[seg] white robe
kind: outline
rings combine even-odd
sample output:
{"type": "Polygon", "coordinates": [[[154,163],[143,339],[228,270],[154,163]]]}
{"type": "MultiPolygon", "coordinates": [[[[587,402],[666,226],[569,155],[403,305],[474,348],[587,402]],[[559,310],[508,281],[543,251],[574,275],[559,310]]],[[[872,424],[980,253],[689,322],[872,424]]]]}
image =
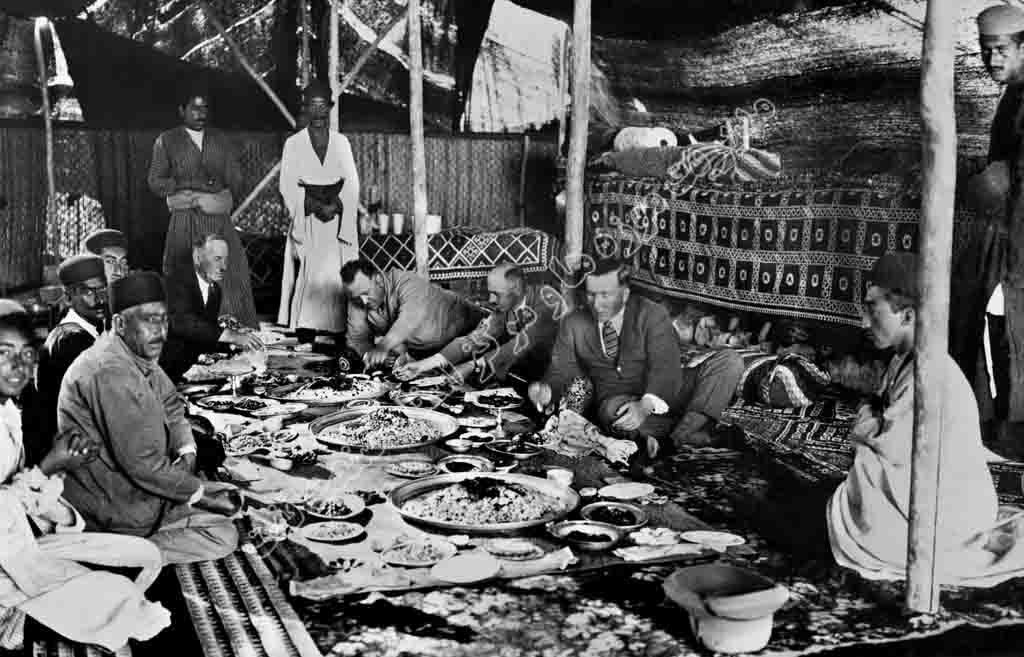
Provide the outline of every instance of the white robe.
{"type": "MultiPolygon", "coordinates": [[[[914,365],[901,368],[902,356],[894,357],[883,379],[881,391],[890,390],[891,403],[885,411],[880,434],[857,445],[854,463],[844,483],[839,486],[828,504],[827,521],[833,555],[840,565],[855,570],[867,579],[901,579],[905,577],[908,536],[914,401],[914,365]]],[[[1024,544],[992,546],[997,533],[988,531],[995,523],[999,506],[986,459],[990,453],[981,442],[977,405],[967,380],[951,357],[946,356],[934,385],[941,386],[941,441],[938,540],[936,567],[940,583],[987,587],[1024,573],[1024,544]]],[[[869,437],[874,419],[862,414],[853,431],[869,437]]]]}
{"type": "Polygon", "coordinates": [[[336,132],[330,132],[326,155],[322,164],[313,147],[307,128],[289,137],[284,144],[279,188],[292,222],[286,242],[278,323],[293,328],[303,328],[342,333],[345,329],[347,303],[341,291],[340,267],[344,262],[359,257],[357,214],[360,191],[360,184],[350,144],[346,137],[336,132]],[[342,217],[325,222],[305,213],[305,190],[299,183],[326,185],[336,182],[340,177],[346,180],[339,194],[343,206],[342,217]]]}
{"type": "MultiPolygon", "coordinates": [[[[162,558],[156,546],[143,538],[101,533],[83,533],[84,519],[73,507],[62,501],[71,511],[74,522],[62,527],[42,518],[32,518],[38,528],[50,532],[36,539],[21,501],[6,485],[0,485],[0,634],[7,649],[20,644],[25,614],[73,641],[99,645],[112,651],[120,649],[129,639],[148,640],[170,624],[170,615],[162,605],[147,601],[144,593],[157,577],[162,566],[162,558]],[[79,562],[118,567],[138,567],[142,569],[134,582],[121,575],[92,569],[79,562]]],[[[0,484],[6,484],[23,465],[20,412],[8,400],[0,410],[0,484]]]]}

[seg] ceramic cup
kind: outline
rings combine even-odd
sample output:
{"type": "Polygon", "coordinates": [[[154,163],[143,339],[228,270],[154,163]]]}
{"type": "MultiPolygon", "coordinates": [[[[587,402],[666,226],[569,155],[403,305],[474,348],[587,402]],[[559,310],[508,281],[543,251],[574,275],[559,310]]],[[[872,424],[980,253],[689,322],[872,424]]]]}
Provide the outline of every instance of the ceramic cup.
{"type": "Polygon", "coordinates": [[[570,470],[563,468],[550,468],[546,474],[547,478],[561,486],[568,488],[572,483],[574,479],[574,473],[570,470]]]}
{"type": "Polygon", "coordinates": [[[390,219],[390,215],[382,213],[378,215],[378,230],[380,235],[386,235],[389,231],[390,219]]]}
{"type": "Polygon", "coordinates": [[[426,216],[426,234],[431,235],[441,232],[442,224],[442,219],[441,215],[431,214],[426,216]]]}
{"type": "Polygon", "coordinates": [[[392,214],[393,229],[393,233],[397,235],[401,234],[403,230],[405,217],[404,214],[398,213],[392,214]]]}

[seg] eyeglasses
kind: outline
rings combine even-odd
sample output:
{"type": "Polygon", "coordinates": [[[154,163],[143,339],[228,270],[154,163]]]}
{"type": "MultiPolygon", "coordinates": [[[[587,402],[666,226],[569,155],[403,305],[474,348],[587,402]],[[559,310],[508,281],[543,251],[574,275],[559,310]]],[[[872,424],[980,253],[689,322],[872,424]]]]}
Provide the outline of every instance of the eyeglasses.
{"type": "Polygon", "coordinates": [[[0,363],[11,365],[20,364],[30,367],[34,366],[38,360],[38,353],[33,347],[24,347],[20,349],[7,345],[2,345],[0,348],[0,363]]]}

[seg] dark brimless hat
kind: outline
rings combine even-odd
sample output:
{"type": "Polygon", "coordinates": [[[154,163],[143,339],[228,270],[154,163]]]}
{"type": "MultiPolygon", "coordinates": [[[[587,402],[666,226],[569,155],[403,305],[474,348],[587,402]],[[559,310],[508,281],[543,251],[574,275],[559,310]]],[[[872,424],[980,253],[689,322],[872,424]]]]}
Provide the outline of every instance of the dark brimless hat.
{"type": "Polygon", "coordinates": [[[110,309],[112,314],[117,314],[129,308],[151,302],[166,302],[166,295],[161,277],[153,272],[137,272],[114,282],[110,285],[109,296],[110,309]]]}
{"type": "Polygon", "coordinates": [[[58,276],[61,283],[66,286],[82,283],[93,278],[105,279],[104,263],[101,257],[90,253],[74,255],[64,260],[58,268],[58,276]]]}

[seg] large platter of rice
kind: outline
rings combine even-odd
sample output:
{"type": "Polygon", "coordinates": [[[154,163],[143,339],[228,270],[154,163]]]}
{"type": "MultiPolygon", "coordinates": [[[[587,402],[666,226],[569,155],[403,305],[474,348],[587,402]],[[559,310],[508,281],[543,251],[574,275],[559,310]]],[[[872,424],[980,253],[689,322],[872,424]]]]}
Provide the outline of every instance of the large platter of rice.
{"type": "Polygon", "coordinates": [[[438,442],[458,430],[458,425],[454,418],[434,410],[402,407],[366,407],[346,410],[331,414],[311,423],[310,429],[318,441],[331,447],[368,454],[385,454],[410,450],[438,442]]]}
{"type": "Polygon", "coordinates": [[[545,479],[528,475],[508,473],[466,473],[434,476],[413,481],[393,489],[389,495],[389,501],[407,521],[437,529],[474,534],[506,534],[524,530],[564,518],[578,505],[580,499],[575,492],[545,479]]]}

